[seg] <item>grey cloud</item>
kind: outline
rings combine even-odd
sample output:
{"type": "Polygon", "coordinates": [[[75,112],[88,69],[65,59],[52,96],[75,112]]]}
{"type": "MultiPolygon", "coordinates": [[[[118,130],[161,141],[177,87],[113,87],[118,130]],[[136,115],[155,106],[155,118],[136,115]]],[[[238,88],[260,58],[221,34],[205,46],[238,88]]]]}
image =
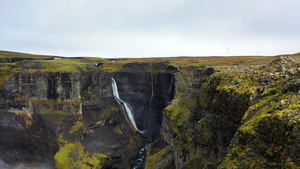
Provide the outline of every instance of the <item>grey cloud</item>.
{"type": "Polygon", "coordinates": [[[48,51],[62,51],[67,54],[78,55],[84,53],[95,55],[138,55],[142,53],[157,53],[157,55],[169,55],[172,51],[186,55],[190,54],[195,55],[214,55],[222,53],[229,47],[234,51],[241,53],[254,53],[258,50],[264,51],[268,54],[273,54],[289,52],[297,52],[296,40],[300,35],[299,31],[300,23],[296,21],[300,13],[297,8],[300,4],[299,0],[279,0],[275,1],[267,0],[230,0],[226,1],[218,0],[150,0],[79,0],[45,1],[33,0],[24,1],[18,0],[13,1],[3,0],[0,3],[0,20],[1,24],[0,31],[0,45],[3,50],[48,51]],[[282,50],[271,52],[273,48],[277,49],[282,41],[286,42],[290,47],[282,46],[282,50]],[[264,45],[264,49],[258,47],[264,45]],[[260,42],[264,44],[258,46],[260,42]]]}

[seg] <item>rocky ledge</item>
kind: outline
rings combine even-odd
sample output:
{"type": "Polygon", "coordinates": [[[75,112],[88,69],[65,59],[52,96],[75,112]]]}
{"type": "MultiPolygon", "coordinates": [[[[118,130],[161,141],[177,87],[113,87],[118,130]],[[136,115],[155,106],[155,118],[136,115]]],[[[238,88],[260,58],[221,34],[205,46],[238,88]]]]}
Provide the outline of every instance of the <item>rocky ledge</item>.
{"type": "Polygon", "coordinates": [[[170,161],[178,168],[298,168],[300,165],[300,149],[299,145],[300,137],[300,97],[299,72],[300,64],[297,59],[288,57],[280,57],[267,64],[252,66],[242,66],[238,69],[225,70],[221,70],[210,68],[203,68],[196,70],[195,75],[190,92],[184,95],[176,96],[170,105],[165,109],[160,133],[161,137],[159,142],[163,142],[163,147],[154,151],[150,148],[148,153],[151,159],[147,161],[146,168],[169,168],[165,166],[157,167],[159,163],[170,161]]]}

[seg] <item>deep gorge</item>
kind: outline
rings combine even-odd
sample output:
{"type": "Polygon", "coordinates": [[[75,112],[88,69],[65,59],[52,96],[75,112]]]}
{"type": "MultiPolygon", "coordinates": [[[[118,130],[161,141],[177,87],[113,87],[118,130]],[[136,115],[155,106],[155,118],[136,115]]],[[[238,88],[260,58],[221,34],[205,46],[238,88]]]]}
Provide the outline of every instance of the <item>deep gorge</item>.
{"type": "Polygon", "coordinates": [[[118,87],[120,98],[129,104],[130,108],[133,113],[136,126],[146,137],[155,138],[160,131],[160,127],[162,116],[162,111],[169,103],[173,99],[175,92],[174,83],[174,78],[172,74],[162,73],[158,73],[152,81],[152,75],[149,73],[116,73],[115,77],[118,87]]]}
{"type": "Polygon", "coordinates": [[[86,60],[82,58],[65,61],[50,60],[42,61],[20,59],[13,63],[1,63],[0,96],[0,168],[132,168],[136,163],[139,152],[146,144],[148,148],[143,150],[146,155],[144,167],[158,169],[179,168],[296,168],[300,166],[300,148],[298,143],[300,139],[299,124],[300,101],[299,90],[300,62],[296,59],[289,57],[275,57],[270,61],[253,65],[241,64],[238,69],[229,70],[221,66],[192,66],[180,67],[168,61],[144,62],[130,62],[126,59],[115,62],[108,60],[86,60]],[[65,67],[60,66],[63,62],[68,63],[65,67]],[[128,109],[132,114],[128,115],[128,109]]]}

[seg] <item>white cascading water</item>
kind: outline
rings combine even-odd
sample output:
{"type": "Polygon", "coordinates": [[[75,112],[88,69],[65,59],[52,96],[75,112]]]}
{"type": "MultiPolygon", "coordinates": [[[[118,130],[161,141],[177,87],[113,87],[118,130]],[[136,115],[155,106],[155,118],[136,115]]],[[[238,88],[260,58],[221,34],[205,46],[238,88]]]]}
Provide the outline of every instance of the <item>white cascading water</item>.
{"type": "MultiPolygon", "coordinates": [[[[170,86],[168,90],[168,93],[171,93],[173,86],[173,80],[175,79],[171,78],[171,81],[170,86]]],[[[169,98],[168,102],[172,101],[170,100],[169,98]]]]}
{"type": "Polygon", "coordinates": [[[126,102],[120,99],[118,91],[117,84],[114,78],[110,78],[112,79],[112,86],[113,94],[117,102],[125,109],[125,113],[127,114],[128,119],[132,125],[133,125],[136,130],[142,133],[143,132],[139,131],[137,127],[132,113],[126,102]]]}
{"type": "Polygon", "coordinates": [[[153,97],[154,93],[154,89],[153,84],[154,86],[153,82],[154,84],[153,79],[152,65],[150,61],[150,66],[151,70],[150,68],[151,73],[150,71],[151,75],[151,79],[152,91],[151,96],[149,102],[150,104],[153,97]]]}

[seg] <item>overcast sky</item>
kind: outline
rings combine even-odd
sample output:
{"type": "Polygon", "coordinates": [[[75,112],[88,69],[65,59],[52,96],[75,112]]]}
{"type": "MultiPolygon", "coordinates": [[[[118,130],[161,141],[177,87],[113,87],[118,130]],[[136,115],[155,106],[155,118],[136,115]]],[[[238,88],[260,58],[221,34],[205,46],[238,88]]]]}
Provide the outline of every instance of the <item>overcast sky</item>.
{"type": "Polygon", "coordinates": [[[71,56],[127,57],[154,56],[182,56],[245,55],[273,55],[300,52],[300,0],[168,0],[40,0],[0,0],[0,50],[71,56]]]}

